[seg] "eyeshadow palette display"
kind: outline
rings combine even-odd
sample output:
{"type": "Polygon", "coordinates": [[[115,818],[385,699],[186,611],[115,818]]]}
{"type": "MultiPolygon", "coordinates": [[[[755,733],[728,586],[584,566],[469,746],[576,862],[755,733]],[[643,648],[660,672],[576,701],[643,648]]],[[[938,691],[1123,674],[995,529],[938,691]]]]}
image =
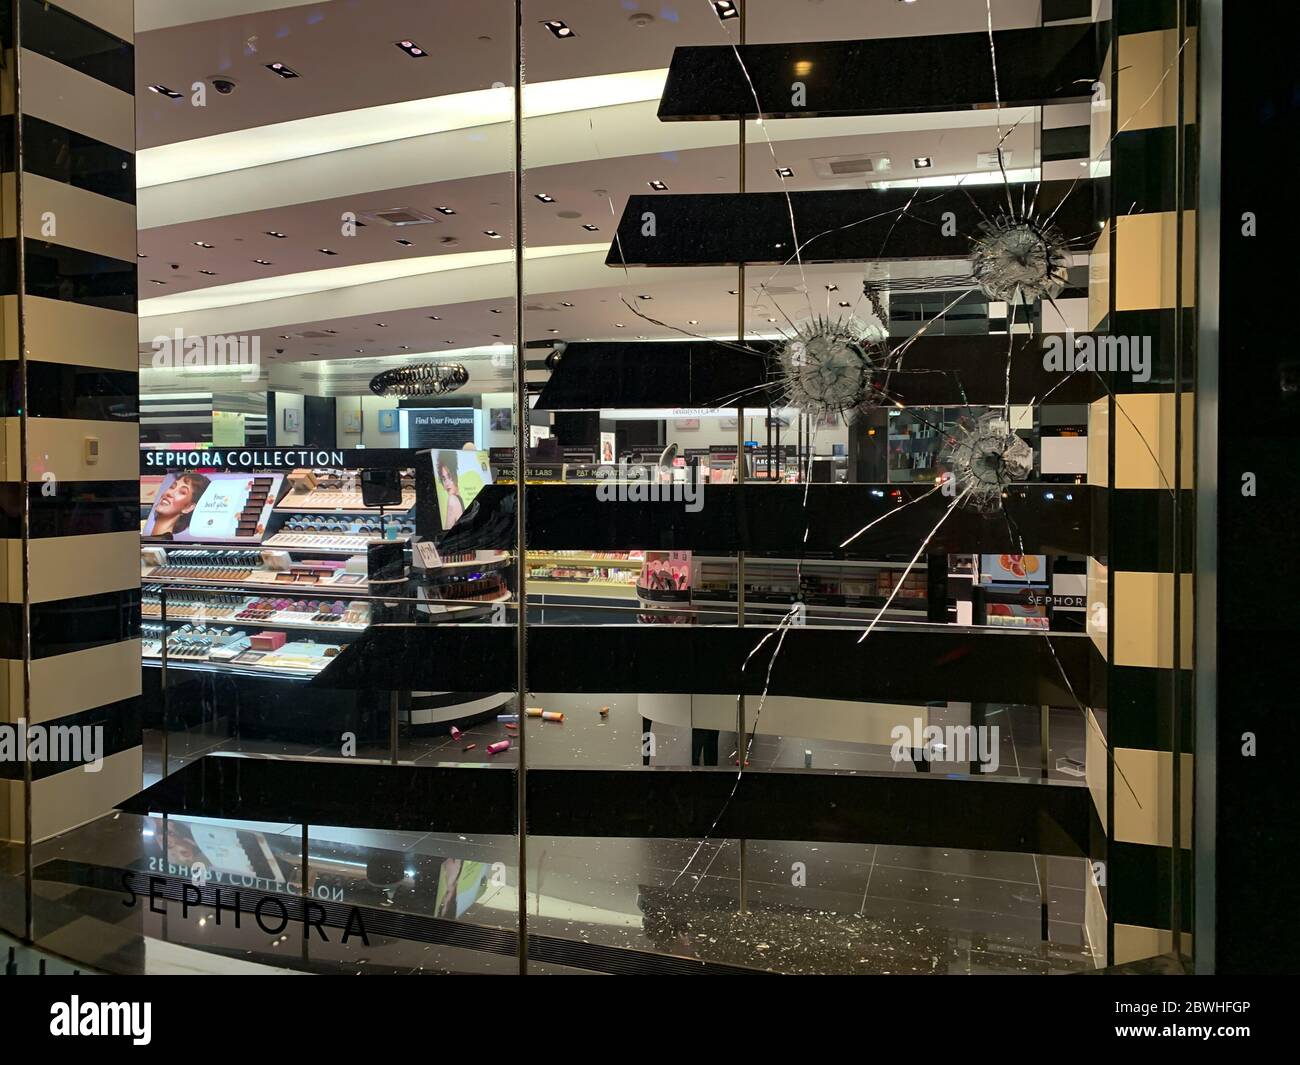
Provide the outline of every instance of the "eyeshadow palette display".
{"type": "Polygon", "coordinates": [[[401,517],[386,515],[381,519],[377,517],[357,517],[346,515],[292,514],[284,521],[279,530],[264,541],[265,546],[309,550],[351,552],[364,552],[369,544],[384,541],[405,541],[416,532],[414,523],[401,517]]]}
{"type": "Polygon", "coordinates": [[[292,560],[282,552],[266,552],[261,550],[183,549],[163,549],[154,545],[142,548],[142,579],[154,580],[284,587],[288,586],[366,591],[365,575],[349,569],[345,560],[292,560]]]}
{"type": "MultiPolygon", "coordinates": [[[[261,597],[232,592],[217,591],[209,592],[184,590],[167,593],[167,617],[169,622],[193,619],[206,622],[236,621],[245,624],[311,629],[322,628],[360,632],[370,623],[370,605],[363,601],[328,600],[261,597]]],[[[147,619],[162,618],[161,586],[145,586],[142,593],[142,616],[147,619]]]]}
{"type": "MultiPolygon", "coordinates": [[[[277,510],[294,512],[311,511],[321,512],[348,511],[362,511],[373,514],[378,512],[378,508],[366,506],[363,500],[359,471],[330,469],[298,469],[289,475],[290,491],[279,503],[277,510]]],[[[400,503],[384,509],[395,512],[409,512],[415,505],[416,497],[414,470],[404,470],[401,474],[402,498],[400,503]]]]}

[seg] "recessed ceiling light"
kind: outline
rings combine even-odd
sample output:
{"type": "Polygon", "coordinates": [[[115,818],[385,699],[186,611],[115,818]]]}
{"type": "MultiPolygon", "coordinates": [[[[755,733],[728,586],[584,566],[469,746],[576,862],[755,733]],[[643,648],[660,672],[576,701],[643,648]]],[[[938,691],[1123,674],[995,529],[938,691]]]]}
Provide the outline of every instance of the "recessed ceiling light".
{"type": "Polygon", "coordinates": [[[503,312],[499,309],[493,308],[491,310],[490,308],[490,313],[496,314],[500,314],[503,312]]]}
{"type": "Polygon", "coordinates": [[[783,178],[793,178],[794,174],[793,169],[783,166],[781,167],[777,167],[775,171],[777,175],[783,178]]]}
{"type": "Polygon", "coordinates": [[[739,290],[728,290],[728,294],[731,295],[735,295],[739,294],[739,290]]]}
{"type": "Polygon", "coordinates": [[[559,333],[559,329],[552,328],[547,331],[553,334],[559,333]]]}
{"type": "Polygon", "coordinates": [[[148,257],[148,255],[144,253],[137,253],[137,258],[143,259],[148,257]]]}
{"type": "Polygon", "coordinates": [[[209,249],[213,249],[215,245],[202,241],[195,241],[193,245],[200,248],[209,249]]]}
{"type": "Polygon", "coordinates": [[[653,189],[657,191],[668,191],[668,186],[663,181],[656,179],[648,181],[648,185],[653,189]]]}
{"type": "Polygon", "coordinates": [[[839,288],[837,284],[832,283],[825,286],[826,290],[829,292],[839,291],[839,288]]]}
{"type": "Polygon", "coordinates": [[[914,167],[919,169],[932,167],[932,157],[924,156],[914,158],[914,167]]]}
{"type": "Polygon", "coordinates": [[[182,94],[160,84],[153,84],[148,86],[149,91],[162,95],[170,99],[180,99],[182,94]]]}
{"type": "Polygon", "coordinates": [[[689,319],[688,324],[694,325],[698,325],[700,321],[696,320],[690,320],[689,319]]]}
{"type": "Polygon", "coordinates": [[[562,301],[561,306],[568,308],[576,306],[571,302],[566,302],[562,301]]]}
{"type": "Polygon", "coordinates": [[[733,19],[739,17],[739,12],[733,0],[710,0],[719,20],[725,20],[733,19]]]}
{"type": "Polygon", "coordinates": [[[279,239],[286,239],[287,235],[279,231],[265,231],[265,235],[271,236],[271,237],[279,239]]]}
{"type": "Polygon", "coordinates": [[[441,320],[441,317],[436,315],[433,315],[429,316],[431,320],[441,320]]]}
{"type": "Polygon", "coordinates": [[[385,328],[387,327],[387,323],[382,322],[379,322],[375,324],[380,328],[385,328]]]}
{"type": "Polygon", "coordinates": [[[435,207],[435,210],[444,215],[450,216],[456,214],[455,210],[449,207],[443,206],[435,207]]]}
{"type": "Polygon", "coordinates": [[[207,276],[216,276],[215,272],[208,270],[199,270],[200,274],[207,276]]]}
{"type": "Polygon", "coordinates": [[[646,294],[641,294],[643,295],[638,295],[637,299],[644,300],[652,300],[654,296],[646,294]]]}
{"type": "Polygon", "coordinates": [[[151,283],[158,285],[166,285],[166,281],[156,280],[151,280],[151,283]]]}
{"type": "Polygon", "coordinates": [[[615,323],[615,327],[621,329],[626,327],[623,323],[615,323]]]}
{"type": "Polygon", "coordinates": [[[409,56],[415,58],[427,57],[428,53],[418,45],[409,40],[397,41],[395,45],[409,56]]]}
{"type": "Polygon", "coordinates": [[[538,193],[534,195],[536,199],[543,203],[549,204],[555,202],[554,198],[546,194],[538,193]]]}
{"type": "Polygon", "coordinates": [[[329,255],[333,256],[338,254],[337,252],[331,249],[325,248],[321,248],[317,250],[322,254],[329,255]]]}
{"type": "Polygon", "coordinates": [[[338,331],[334,329],[325,329],[324,332],[331,335],[337,335],[338,331]]]}
{"type": "Polygon", "coordinates": [[[274,62],[266,65],[267,69],[279,76],[286,79],[292,79],[301,77],[298,73],[284,64],[279,62],[274,62]]]}
{"type": "Polygon", "coordinates": [[[408,247],[413,246],[414,242],[404,239],[399,238],[394,241],[400,245],[408,247]]]}
{"type": "Polygon", "coordinates": [[[840,301],[838,305],[842,308],[847,308],[851,307],[851,303],[846,301],[840,301]]]}
{"type": "Polygon", "coordinates": [[[488,230],[483,231],[485,235],[492,239],[501,239],[501,234],[494,230],[488,230]]]}
{"type": "Polygon", "coordinates": [[[599,231],[599,227],[592,224],[583,224],[582,228],[590,232],[595,232],[599,231]]]}
{"type": "Polygon", "coordinates": [[[774,324],[777,322],[777,318],[769,317],[767,320],[769,324],[774,324]]]}
{"type": "Polygon", "coordinates": [[[266,266],[273,265],[270,261],[258,258],[259,259],[252,260],[257,264],[266,266]]]}
{"type": "Polygon", "coordinates": [[[558,20],[543,20],[542,24],[547,27],[554,36],[562,39],[576,37],[575,32],[562,21],[558,20]]]}

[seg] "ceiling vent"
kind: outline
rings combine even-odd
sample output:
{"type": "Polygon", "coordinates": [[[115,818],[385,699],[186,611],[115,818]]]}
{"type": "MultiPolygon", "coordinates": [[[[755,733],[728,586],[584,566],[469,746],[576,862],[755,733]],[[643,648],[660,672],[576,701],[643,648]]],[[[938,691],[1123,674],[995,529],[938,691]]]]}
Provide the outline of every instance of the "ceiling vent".
{"type": "Polygon", "coordinates": [[[424,212],[411,208],[398,207],[382,210],[361,212],[361,217],[380,224],[397,227],[437,223],[437,218],[424,212]]]}
{"type": "Polygon", "coordinates": [[[841,180],[847,177],[885,172],[889,172],[891,168],[890,156],[882,153],[875,154],[815,158],[811,160],[814,172],[822,180],[841,180]]]}
{"type": "MultiPolygon", "coordinates": [[[[977,153],[977,166],[982,169],[999,169],[998,151],[989,151],[977,153]]],[[[1013,151],[1004,147],[1001,152],[1002,158],[1002,166],[1007,168],[1011,166],[1013,151]]]]}

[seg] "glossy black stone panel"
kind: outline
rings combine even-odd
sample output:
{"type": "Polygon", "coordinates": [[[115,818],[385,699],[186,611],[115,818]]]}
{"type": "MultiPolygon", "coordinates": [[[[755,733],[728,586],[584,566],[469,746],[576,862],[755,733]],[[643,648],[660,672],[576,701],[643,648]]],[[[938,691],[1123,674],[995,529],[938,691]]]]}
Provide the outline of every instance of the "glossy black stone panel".
{"type": "Polygon", "coordinates": [[[1008,194],[1016,205],[1037,195],[1038,213],[1044,217],[1056,212],[1053,222],[1078,252],[1087,251],[1099,233],[1096,193],[1100,180],[1047,181],[1040,184],[984,185],[968,189],[935,190],[936,194],[918,198],[912,189],[874,189],[794,192],[630,195],[606,259],[608,266],[720,266],[744,263],[777,266],[796,261],[793,232],[799,234],[800,258],[806,264],[887,260],[967,258],[982,221],[1007,211],[1008,194]],[[947,211],[955,217],[954,225],[945,225],[947,211]]]}
{"type": "Polygon", "coordinates": [[[17,538],[21,536],[21,501],[25,490],[30,504],[32,538],[138,531],[140,522],[139,485],[138,481],[117,481],[57,482],[53,496],[47,493],[48,486],[42,481],[26,483],[0,481],[0,538],[17,538]]]}
{"type": "MultiPolygon", "coordinates": [[[[138,373],[30,359],[28,363],[27,414],[34,417],[134,422],[139,420],[139,380],[138,373]]],[[[0,417],[14,417],[20,412],[21,394],[17,360],[0,361],[0,417]]]]}
{"type": "Polygon", "coordinates": [[[581,835],[645,838],[797,839],[822,842],[885,843],[896,846],[947,847],[984,851],[1080,856],[1088,854],[1090,802],[1086,788],[1037,781],[916,774],[845,773],[821,770],[748,772],[744,775],[733,799],[727,801],[737,778],[733,771],[577,769],[528,769],[528,832],[539,835],[581,835]],[[720,822],[709,829],[725,806],[720,822]]]}
{"type": "MultiPolygon", "coordinates": [[[[26,172],[132,204],[136,202],[135,163],[133,154],[93,138],[27,114],[23,120],[24,142],[24,163],[26,172]]],[[[0,169],[7,174],[15,168],[14,124],[12,114],[0,117],[0,169]]]]}
{"type": "Polygon", "coordinates": [[[995,91],[989,34],[982,32],[852,40],[768,44],[687,46],[675,48],[659,110],[660,120],[690,120],[871,115],[960,110],[995,106],[1026,106],[1087,101],[1101,69],[1106,31],[1105,23],[994,31],[993,41],[997,54],[998,87],[995,91]],[[803,100],[797,97],[797,85],[804,85],[803,100]]]}
{"type": "MultiPolygon", "coordinates": [[[[740,551],[784,557],[798,556],[801,543],[807,556],[869,558],[892,554],[909,560],[952,500],[923,485],[869,484],[790,484],[701,485],[694,512],[685,500],[641,501],[600,498],[593,483],[529,485],[526,539],[531,550],[566,550],[581,547],[591,550],[658,549],[724,553],[740,551]],[[839,546],[873,520],[898,510],[846,547],[839,546]]],[[[1054,554],[1090,554],[1091,496],[1084,486],[1029,484],[1009,490],[1002,514],[986,515],[964,508],[954,510],[932,538],[932,549],[955,553],[1021,551],[1054,554]]],[[[438,540],[445,551],[509,547],[513,528],[514,486],[499,484],[484,488],[453,531],[438,540]]],[[[423,535],[436,536],[436,527],[420,529],[423,535]]]]}
{"type": "MultiPolygon", "coordinates": [[[[654,838],[738,838],[877,843],[1078,856],[1088,853],[1092,817],[1087,788],[1033,781],[819,771],[747,773],[720,824],[713,825],[736,780],[733,772],[666,768],[611,770],[529,768],[527,830],[534,835],[654,838]]],[[[505,767],[464,768],[207,755],[118,805],[125,812],[300,823],[386,830],[508,835],[516,831],[515,770],[505,767]]]]}
{"type": "MultiPolygon", "coordinates": [[[[140,592],[138,588],[31,604],[31,656],[41,658],[136,638],[140,631],[140,592]]],[[[0,603],[0,658],[22,658],[20,637],[22,616],[22,603],[0,603]]]]}
{"type": "Polygon", "coordinates": [[[134,94],[135,60],[133,45],[94,25],[44,0],[20,0],[22,46],[128,94],[134,94]]]}
{"type": "MultiPolygon", "coordinates": [[[[775,358],[762,356],[776,346],[766,341],[748,342],[755,354],[737,351],[735,346],[714,341],[570,342],[542,390],[535,410],[563,410],[718,407],[778,405],[783,401],[778,387],[765,387],[776,367],[775,358]]],[[[912,342],[906,350],[905,368],[889,376],[889,395],[910,405],[1001,404],[1005,398],[1008,349],[1012,349],[1012,402],[1027,403],[1049,392],[1054,403],[1088,403],[1106,393],[1095,374],[1054,372],[1044,368],[1044,348],[1049,339],[1043,335],[990,335],[924,335],[912,342]]]]}
{"type": "MultiPolygon", "coordinates": [[[[777,641],[770,630],[715,626],[536,625],[528,633],[528,683],[531,690],[569,692],[661,692],[712,694],[763,693],[814,698],[922,703],[937,699],[1075,706],[1074,693],[1086,693],[1099,655],[1085,635],[915,626],[877,629],[861,643],[863,629],[789,628],[773,664],[777,641]]],[[[373,625],[308,683],[312,687],[360,690],[508,690],[514,687],[515,631],[511,625],[373,625]]]]}

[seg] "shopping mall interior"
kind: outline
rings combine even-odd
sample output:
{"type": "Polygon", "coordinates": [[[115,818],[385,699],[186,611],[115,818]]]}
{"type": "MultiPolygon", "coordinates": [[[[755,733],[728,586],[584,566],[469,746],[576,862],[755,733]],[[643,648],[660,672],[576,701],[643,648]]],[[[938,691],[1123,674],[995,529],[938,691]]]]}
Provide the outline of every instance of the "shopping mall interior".
{"type": "Polygon", "coordinates": [[[1292,800],[1281,763],[1296,736],[1279,676],[1294,625],[1281,601],[1296,575],[1295,469],[1277,458],[1300,427],[1300,364],[1259,289],[1291,232],[1274,174],[1297,161],[1297,75],[1280,50],[1297,15],[1196,0],[138,0],[2,0],[0,471],[0,942],[12,965],[109,974],[1047,974],[1294,972],[1292,800]]]}

